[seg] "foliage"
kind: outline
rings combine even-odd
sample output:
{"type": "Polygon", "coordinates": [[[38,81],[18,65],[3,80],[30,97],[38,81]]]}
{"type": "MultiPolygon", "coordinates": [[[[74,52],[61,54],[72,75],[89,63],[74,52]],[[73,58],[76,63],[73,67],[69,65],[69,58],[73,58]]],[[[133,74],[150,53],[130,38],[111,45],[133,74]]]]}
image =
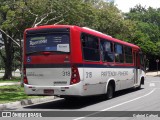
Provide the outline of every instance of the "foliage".
{"type": "Polygon", "coordinates": [[[117,35],[115,34],[119,34],[123,31],[122,27],[123,29],[123,17],[120,13],[120,12],[113,4],[104,2],[102,2],[99,4],[98,15],[97,13],[98,19],[98,27],[97,29],[102,32],[106,33],[114,37],[117,35]]]}
{"type": "Polygon", "coordinates": [[[134,28],[135,32],[134,30],[133,35],[130,40],[134,43],[140,46],[143,52],[147,55],[147,59],[149,60],[150,64],[150,70],[155,70],[156,68],[156,64],[155,60],[160,58],[160,22],[160,8],[156,9],[155,9],[151,7],[147,8],[140,6],[142,5],[138,5],[131,9],[129,13],[125,14],[125,20],[131,20],[136,25],[134,28]]]}
{"type": "Polygon", "coordinates": [[[160,16],[160,9],[154,9],[150,7],[147,9],[141,6],[142,5],[138,5],[136,6],[130,10],[130,12],[126,14],[126,19],[132,20],[136,25],[136,28],[134,33],[134,37],[131,38],[134,43],[140,46],[145,53],[149,56],[150,55],[160,56],[160,51],[159,47],[160,39],[160,20],[159,22],[160,16]]]}

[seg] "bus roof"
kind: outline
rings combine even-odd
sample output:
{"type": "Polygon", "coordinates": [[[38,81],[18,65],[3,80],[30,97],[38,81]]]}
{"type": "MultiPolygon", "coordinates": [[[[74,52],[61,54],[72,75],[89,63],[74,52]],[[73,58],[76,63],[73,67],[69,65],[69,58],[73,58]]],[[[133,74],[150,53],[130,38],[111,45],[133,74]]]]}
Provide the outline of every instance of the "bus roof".
{"type": "Polygon", "coordinates": [[[108,39],[106,40],[112,41],[116,43],[118,43],[124,45],[129,46],[136,49],[140,49],[139,46],[135,45],[131,43],[125,42],[125,41],[114,38],[111,36],[100,32],[89,28],[83,27],[82,28],[83,31],[88,33],[91,34],[96,35],[94,36],[99,36],[101,38],[108,39]]]}
{"type": "Polygon", "coordinates": [[[126,42],[112,37],[111,36],[100,32],[86,27],[81,27],[73,25],[46,25],[42,26],[38,26],[33,28],[29,28],[24,31],[31,30],[35,30],[49,28],[70,28],[80,30],[83,32],[96,36],[101,38],[106,39],[110,41],[114,41],[113,42],[128,46],[129,46],[136,49],[140,49],[138,46],[131,43],[126,42]]]}

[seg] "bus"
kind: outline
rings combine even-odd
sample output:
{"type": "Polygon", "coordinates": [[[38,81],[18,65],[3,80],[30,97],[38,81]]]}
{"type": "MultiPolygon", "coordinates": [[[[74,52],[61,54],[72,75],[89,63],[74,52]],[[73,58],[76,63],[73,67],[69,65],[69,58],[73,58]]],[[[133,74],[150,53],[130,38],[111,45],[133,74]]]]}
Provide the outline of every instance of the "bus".
{"type": "Polygon", "coordinates": [[[110,99],[113,97],[115,92],[121,90],[131,88],[135,88],[140,89],[142,84],[144,84],[145,79],[144,62],[144,58],[140,48],[133,44],[119,40],[113,37],[89,28],[85,27],[81,27],[73,25],[46,25],[44,26],[38,26],[33,28],[29,28],[24,31],[24,37],[23,60],[23,77],[25,92],[28,95],[37,95],[58,96],[63,98],[74,97],[79,97],[97,95],[103,95],[110,99]]]}

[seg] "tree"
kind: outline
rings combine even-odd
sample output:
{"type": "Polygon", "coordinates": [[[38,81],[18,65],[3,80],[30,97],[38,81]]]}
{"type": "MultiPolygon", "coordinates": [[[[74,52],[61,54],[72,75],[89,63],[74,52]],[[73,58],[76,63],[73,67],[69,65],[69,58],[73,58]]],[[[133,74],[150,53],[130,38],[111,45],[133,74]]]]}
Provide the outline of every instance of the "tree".
{"type": "MultiPolygon", "coordinates": [[[[83,4],[85,3],[81,0],[26,0],[20,0],[14,1],[16,0],[10,0],[6,1],[4,0],[0,0],[0,30],[2,34],[4,41],[5,50],[5,54],[3,54],[0,50],[0,55],[3,59],[4,64],[5,62],[5,74],[3,78],[6,79],[11,79],[12,75],[13,65],[13,61],[15,57],[16,59],[17,50],[19,53],[21,59],[22,57],[22,49],[21,42],[23,39],[23,32],[26,28],[30,27],[34,27],[39,25],[52,24],[60,24],[58,23],[67,24],[74,24],[82,26],[85,25],[92,23],[94,23],[90,21],[93,20],[92,11],[92,7],[88,4],[83,4]],[[86,19],[83,18],[85,17],[86,19]],[[89,21],[86,20],[88,19],[89,21]]],[[[20,61],[22,62],[22,58],[20,61]]]]}
{"type": "Polygon", "coordinates": [[[5,50],[5,54],[2,54],[2,51],[0,51],[0,54],[5,65],[5,73],[3,78],[6,79],[11,79],[12,75],[12,67],[13,61],[12,63],[14,56],[14,49],[13,45],[12,38],[14,38],[13,32],[11,31],[13,31],[12,27],[8,25],[8,24],[12,22],[11,17],[15,14],[12,11],[13,8],[8,4],[11,2],[1,1],[0,8],[0,15],[1,23],[0,30],[2,34],[2,36],[4,40],[5,50]],[[10,37],[11,36],[13,37],[10,37]]]}
{"type": "Polygon", "coordinates": [[[96,21],[92,21],[95,23],[90,27],[92,28],[102,32],[110,35],[114,37],[118,34],[123,33],[121,32],[125,29],[121,29],[124,27],[123,18],[123,16],[118,9],[113,3],[114,2],[106,2],[103,0],[98,0],[100,1],[94,0],[90,0],[90,2],[94,10],[95,15],[93,19],[96,21]]]}
{"type": "Polygon", "coordinates": [[[148,57],[148,58],[152,64],[149,65],[153,65],[149,67],[152,69],[157,69],[153,67],[156,59],[159,57],[160,57],[160,45],[159,47],[160,39],[160,20],[159,22],[160,16],[160,9],[155,9],[151,7],[147,8],[140,6],[142,5],[138,5],[131,9],[129,13],[125,14],[125,20],[130,20],[136,25],[133,30],[134,30],[133,34],[131,38],[131,41],[136,44],[140,46],[141,47],[143,51],[148,57]]]}

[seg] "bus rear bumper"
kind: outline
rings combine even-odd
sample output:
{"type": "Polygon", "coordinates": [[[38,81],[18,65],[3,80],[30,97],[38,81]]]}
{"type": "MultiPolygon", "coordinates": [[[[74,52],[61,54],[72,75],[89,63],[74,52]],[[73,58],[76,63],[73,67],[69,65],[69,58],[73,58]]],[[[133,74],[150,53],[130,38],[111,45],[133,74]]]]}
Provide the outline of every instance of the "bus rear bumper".
{"type": "Polygon", "coordinates": [[[29,95],[39,95],[50,96],[54,95],[52,96],[56,95],[54,96],[83,96],[82,92],[83,94],[83,91],[82,82],[80,82],[78,83],[73,85],[63,86],[40,86],[32,85],[24,84],[24,89],[26,94],[29,95]]]}

